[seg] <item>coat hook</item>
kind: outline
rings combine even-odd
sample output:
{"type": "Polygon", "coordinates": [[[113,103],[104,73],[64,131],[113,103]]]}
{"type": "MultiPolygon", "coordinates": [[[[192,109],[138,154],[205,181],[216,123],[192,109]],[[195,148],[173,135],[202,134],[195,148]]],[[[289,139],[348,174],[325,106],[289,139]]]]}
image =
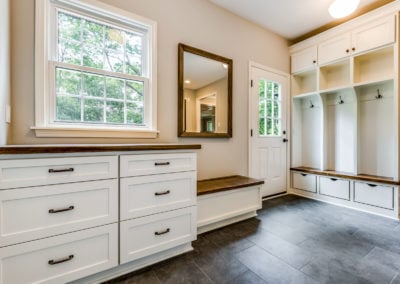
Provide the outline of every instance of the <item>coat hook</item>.
{"type": "Polygon", "coordinates": [[[338,102],[338,104],[343,104],[344,102],[341,97],[340,95],[338,102]]]}
{"type": "Polygon", "coordinates": [[[310,108],[314,108],[314,105],[311,99],[310,101],[310,108]]]}
{"type": "Polygon", "coordinates": [[[377,96],[374,98],[378,99],[382,99],[383,97],[381,94],[379,89],[377,89],[377,96]]]}

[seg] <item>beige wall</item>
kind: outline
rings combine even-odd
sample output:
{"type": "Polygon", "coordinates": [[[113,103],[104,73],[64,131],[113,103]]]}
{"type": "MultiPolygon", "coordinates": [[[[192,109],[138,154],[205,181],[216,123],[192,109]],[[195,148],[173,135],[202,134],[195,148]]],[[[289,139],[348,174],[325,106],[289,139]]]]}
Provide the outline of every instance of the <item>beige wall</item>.
{"type": "Polygon", "coordinates": [[[5,111],[6,105],[10,105],[10,78],[9,65],[10,67],[9,58],[10,58],[9,53],[9,0],[1,0],[0,3],[0,145],[6,145],[9,134],[9,130],[8,125],[5,120],[5,111]]]}
{"type": "Polygon", "coordinates": [[[13,130],[11,142],[16,144],[45,143],[119,143],[160,142],[199,143],[203,146],[198,152],[199,179],[232,174],[247,174],[248,144],[248,79],[249,59],[270,67],[287,72],[289,71],[289,54],[287,41],[280,37],[234,15],[204,0],[101,0],[104,2],[155,20],[158,24],[158,127],[161,132],[157,140],[109,139],[52,139],[36,138],[30,128],[34,122],[34,0],[11,0],[12,34],[12,55],[11,59],[12,73],[13,130]],[[233,139],[213,139],[177,138],[177,46],[180,42],[233,59],[233,139]]]}

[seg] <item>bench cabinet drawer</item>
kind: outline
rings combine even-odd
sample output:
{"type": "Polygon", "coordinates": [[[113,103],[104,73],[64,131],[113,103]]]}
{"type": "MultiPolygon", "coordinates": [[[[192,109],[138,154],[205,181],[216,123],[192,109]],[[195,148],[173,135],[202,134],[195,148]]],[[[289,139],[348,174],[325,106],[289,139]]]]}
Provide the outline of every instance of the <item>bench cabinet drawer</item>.
{"type": "Polygon", "coordinates": [[[120,260],[121,264],[169,249],[195,240],[197,232],[196,225],[196,206],[186,208],[162,213],[145,217],[124,221],[120,223],[120,260]]]}
{"type": "Polygon", "coordinates": [[[292,176],[293,178],[293,187],[297,189],[304,190],[304,191],[317,192],[316,180],[316,176],[315,175],[307,174],[303,173],[293,172],[292,176]]]}
{"type": "Polygon", "coordinates": [[[120,160],[120,176],[123,177],[150,175],[168,173],[190,171],[196,171],[196,153],[175,153],[173,154],[159,154],[137,155],[121,155],[120,160]]]}
{"type": "Polygon", "coordinates": [[[0,191],[0,247],[8,245],[70,232],[96,226],[107,224],[118,221],[118,179],[109,180],[37,187],[7,190],[0,191]]]}
{"type": "Polygon", "coordinates": [[[394,209],[394,188],[389,186],[385,186],[374,184],[355,182],[354,189],[354,201],[360,203],[366,204],[387,209],[394,209]]]}
{"type": "Polygon", "coordinates": [[[118,156],[99,156],[97,157],[79,157],[57,158],[35,159],[0,160],[0,189],[6,189],[13,188],[55,184],[76,182],[107,179],[118,178],[118,156]]]}
{"type": "Polygon", "coordinates": [[[120,204],[121,208],[120,214],[121,220],[125,220],[167,211],[195,205],[197,196],[196,189],[196,172],[188,172],[138,177],[122,178],[120,182],[120,187],[121,200],[120,204]]]}
{"type": "Polygon", "coordinates": [[[324,177],[320,177],[319,180],[320,181],[319,186],[319,192],[321,195],[325,195],[333,197],[340,198],[338,199],[350,200],[350,183],[348,180],[344,180],[335,178],[324,177]]]}
{"type": "Polygon", "coordinates": [[[0,249],[0,284],[53,283],[64,283],[78,279],[113,267],[118,265],[118,224],[114,224],[49,238],[6,247],[0,249]]]}

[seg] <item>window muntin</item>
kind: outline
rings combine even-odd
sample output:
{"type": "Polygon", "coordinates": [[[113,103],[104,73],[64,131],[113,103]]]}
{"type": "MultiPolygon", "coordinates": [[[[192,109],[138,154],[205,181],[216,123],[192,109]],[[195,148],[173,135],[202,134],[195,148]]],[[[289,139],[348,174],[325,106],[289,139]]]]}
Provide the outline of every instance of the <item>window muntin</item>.
{"type": "Polygon", "coordinates": [[[55,77],[53,122],[64,124],[79,123],[97,125],[101,124],[109,126],[116,125],[131,125],[135,127],[145,127],[147,123],[146,118],[146,112],[151,110],[146,104],[145,98],[148,93],[148,78],[144,76],[147,69],[146,57],[143,51],[146,40],[146,34],[102,22],[96,19],[78,15],[61,9],[56,9],[56,48],[55,61],[53,62],[55,77]]]}
{"type": "Polygon", "coordinates": [[[279,83],[263,79],[262,78],[259,82],[259,136],[281,136],[281,86],[279,83]]]}

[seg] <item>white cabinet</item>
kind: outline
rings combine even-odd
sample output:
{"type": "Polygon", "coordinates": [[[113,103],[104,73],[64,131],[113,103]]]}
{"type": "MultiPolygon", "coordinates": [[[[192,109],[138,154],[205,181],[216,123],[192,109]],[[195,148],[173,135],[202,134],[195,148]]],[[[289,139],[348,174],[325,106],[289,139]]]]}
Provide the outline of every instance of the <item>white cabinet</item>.
{"type": "Polygon", "coordinates": [[[196,209],[197,200],[196,153],[174,153],[170,154],[120,155],[120,201],[120,263],[131,263],[135,267],[143,267],[143,263],[147,263],[149,258],[153,258],[159,261],[174,254],[174,249],[189,244],[197,238],[196,209]]]}
{"type": "Polygon", "coordinates": [[[352,42],[352,48],[356,53],[360,53],[389,44],[394,43],[396,39],[395,16],[391,15],[390,16],[382,18],[367,24],[363,25],[358,28],[354,29],[351,34],[352,42]]]}
{"type": "Polygon", "coordinates": [[[291,71],[292,73],[296,73],[315,67],[317,63],[317,50],[316,46],[312,46],[300,51],[296,52],[291,55],[291,71]]]}
{"type": "Polygon", "coordinates": [[[192,171],[190,172],[168,174],[164,174],[152,176],[134,177],[121,179],[120,186],[120,195],[121,199],[120,208],[120,216],[121,220],[125,220],[143,216],[196,205],[196,183],[197,181],[196,172],[192,171]]]}
{"type": "Polygon", "coordinates": [[[293,172],[292,176],[293,178],[293,187],[304,191],[316,192],[317,191],[316,176],[311,174],[293,172]]]}
{"type": "Polygon", "coordinates": [[[0,189],[18,188],[32,186],[56,184],[95,180],[118,178],[118,156],[98,156],[96,157],[76,157],[60,158],[30,159],[0,160],[0,189]]]}
{"type": "Polygon", "coordinates": [[[197,230],[196,217],[196,207],[193,206],[185,208],[162,213],[129,220],[121,222],[120,227],[120,252],[121,264],[125,263],[167,250],[182,244],[189,243],[195,238],[197,230]]]}
{"type": "Polygon", "coordinates": [[[112,268],[118,265],[118,224],[113,224],[66,234],[49,238],[28,242],[17,245],[0,248],[0,284],[52,283],[64,283],[78,279],[88,275],[112,268]]]}
{"type": "Polygon", "coordinates": [[[320,194],[333,197],[346,200],[350,200],[350,182],[347,180],[338,179],[338,178],[319,177],[319,192],[320,194]]]}
{"type": "Polygon", "coordinates": [[[80,183],[72,185],[68,184],[46,186],[7,190],[1,191],[0,196],[0,247],[65,233],[116,222],[118,221],[118,179],[97,181],[80,183]]]}
{"type": "Polygon", "coordinates": [[[384,186],[372,183],[355,182],[354,189],[354,201],[360,203],[383,208],[388,209],[394,209],[394,188],[390,186],[384,186]]]}
{"type": "Polygon", "coordinates": [[[356,28],[351,31],[346,33],[342,33],[339,35],[324,41],[318,45],[318,64],[321,65],[343,58],[352,54],[360,53],[387,45],[395,42],[395,16],[391,15],[390,16],[382,18],[356,28]]]}
{"type": "Polygon", "coordinates": [[[343,58],[349,55],[351,50],[350,48],[351,44],[351,37],[350,33],[346,33],[329,39],[323,42],[318,45],[318,63],[322,65],[328,62],[330,62],[338,59],[343,58]]]}

